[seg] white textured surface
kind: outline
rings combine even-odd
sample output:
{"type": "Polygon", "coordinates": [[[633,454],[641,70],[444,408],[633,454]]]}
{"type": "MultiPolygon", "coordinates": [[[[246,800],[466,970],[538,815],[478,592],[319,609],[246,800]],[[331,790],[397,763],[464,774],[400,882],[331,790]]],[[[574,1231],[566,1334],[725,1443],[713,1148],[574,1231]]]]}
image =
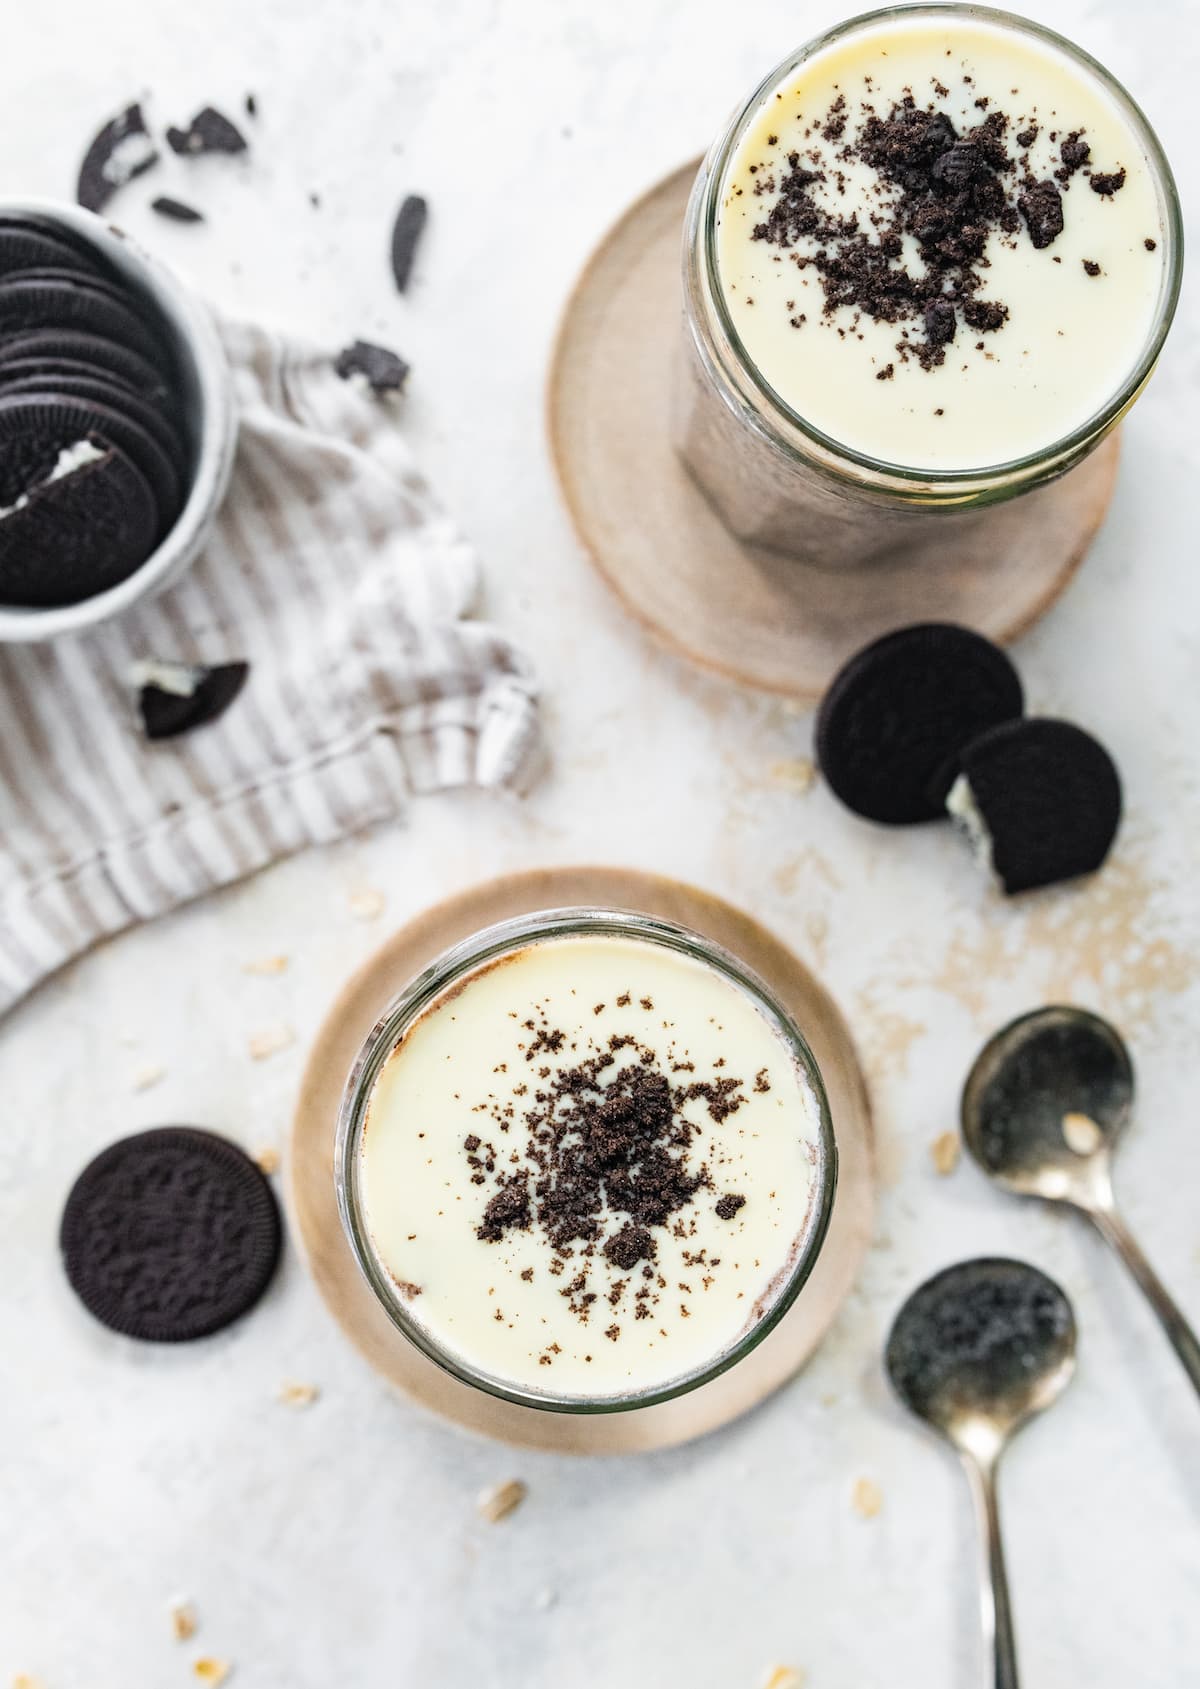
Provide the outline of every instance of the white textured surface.
{"type": "MultiPolygon", "coordinates": [[[[161,122],[259,95],[251,161],[172,162],[122,195],[120,216],[224,305],[340,343],[356,333],[396,342],[415,361],[412,419],[427,465],[490,561],[490,611],[531,646],[545,680],[553,769],[522,807],[461,798],[424,804],[408,825],[293,863],[84,960],[0,1027],[0,1341],[5,1359],[0,1402],[0,1682],[34,1672],[48,1689],[139,1689],[188,1683],[197,1652],[231,1659],[246,1689],[437,1684],[443,1689],[753,1689],[775,1661],[806,1668],[808,1689],[960,1689],[977,1675],[967,1495],[949,1460],[891,1407],[878,1371],[879,1345],[898,1300],[927,1272],[967,1252],[1020,1252],[1057,1274],[1075,1299],[1083,1332],[1078,1383],[1013,1452],[1003,1486],[1026,1686],[1113,1689],[1183,1682],[1200,1645],[1195,1579],[1200,1417],[1175,1363],[1118,1269],[1076,1223],[993,1195],[969,1165],[938,1179],[927,1146],[954,1121],[960,1080],[981,1038],[1009,1014],[1063,994],[1108,1010],[1129,1029],[1140,1068],[1140,1116],[1118,1169],[1126,1210],[1181,1300],[1200,1318],[1195,1076],[1200,1055],[1197,732],[1198,320],[1191,288],[1161,371],[1129,430],[1117,506],[1094,554],[1062,605],[1017,651],[1034,706],[1087,722],[1110,743],[1126,775],[1129,812],[1116,860],[1093,885],[1001,905],[950,828],[885,837],[841,813],[821,786],[799,796],[773,768],[809,751],[810,719],[693,674],[647,645],[590,574],[557,504],[542,436],[541,383],[555,316],[581,258],[625,200],[701,146],[750,79],[835,11],[811,0],[616,4],[441,0],[436,7],[223,0],[188,9],[60,0],[52,30],[28,7],[6,26],[0,192],[69,192],[88,133],[144,84],[161,122]],[[178,1118],[218,1126],[252,1147],[283,1141],[304,1046],[340,980],[392,923],[439,895],[499,869],[584,858],[621,861],[687,876],[750,907],[818,965],[852,1017],[874,1081],[885,1176],[878,1246],[835,1334],[805,1376],[749,1419],[705,1443],[650,1459],[585,1463],[509,1453],[423,1419],[370,1375],[321,1307],[294,1248],[265,1306],[226,1337],[180,1352],[152,1352],[109,1338],[74,1306],[56,1265],[55,1224],[69,1178],[97,1147],[130,1128],[178,1118]],[[394,299],[385,262],[389,215],[401,194],[427,190],[434,210],[409,301],[394,299]],[[514,1475],[530,1484],[524,1507],[497,1526],[476,1517],[476,1491],[514,1475]],[[160,191],[203,203],[210,225],[177,229],[141,210],[160,191]],[[166,1608],[177,1591],[195,1599],[202,1624],[193,1643],[173,1642],[166,1608]],[[298,1041],[263,1063],[248,1058],[248,1039],[285,1021],[298,1041]],[[850,1506],[855,1480],[879,1483],[883,1511],[866,1522],[850,1506]],[[318,1383],[321,1399],[302,1409],[276,1401],[286,1379],[318,1383]],[[355,919],[349,899],[367,886],[387,891],[378,921],[355,919]],[[240,965],[281,952],[293,959],[282,975],[248,976],[240,965]],[[154,1089],[134,1089],[148,1065],[166,1070],[154,1089]]],[[[1044,0],[1038,11],[1116,67],[1159,124],[1189,200],[1198,188],[1193,109],[1200,74],[1189,0],[1044,0]]]]}

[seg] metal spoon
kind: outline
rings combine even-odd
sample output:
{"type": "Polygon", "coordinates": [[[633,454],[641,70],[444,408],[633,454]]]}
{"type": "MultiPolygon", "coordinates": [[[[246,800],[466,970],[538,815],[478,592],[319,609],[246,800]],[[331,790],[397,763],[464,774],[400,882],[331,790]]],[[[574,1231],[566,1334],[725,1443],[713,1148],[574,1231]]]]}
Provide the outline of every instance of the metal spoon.
{"type": "Polygon", "coordinates": [[[983,1550],[981,1611],[984,1640],[992,1662],[987,1681],[990,1689],[1019,1689],[1014,1634],[1000,1530],[995,1478],[999,1457],[1010,1438],[1028,1419],[1053,1403],[1074,1371],[1076,1328],[1070,1303],[1057,1284],[1032,1266],[1006,1259],[982,1259],[954,1265],[924,1283],[901,1308],[890,1333],[885,1358],[888,1375],[901,1401],[951,1443],[962,1460],[971,1487],[983,1550]]]}
{"type": "Polygon", "coordinates": [[[993,1037],[979,1055],[964,1087],[961,1115],[963,1137],[972,1156],[987,1174],[1011,1191],[1070,1204],[1085,1213],[1124,1260],[1158,1316],[1195,1389],[1200,1393],[1200,1342],[1117,1211],[1111,1175],[1112,1149],[1129,1120],[1134,1092],[1133,1068],[1128,1050],[1115,1028],[1099,1017],[1075,1007],[1054,1006],[1022,1016],[993,1037]]]}

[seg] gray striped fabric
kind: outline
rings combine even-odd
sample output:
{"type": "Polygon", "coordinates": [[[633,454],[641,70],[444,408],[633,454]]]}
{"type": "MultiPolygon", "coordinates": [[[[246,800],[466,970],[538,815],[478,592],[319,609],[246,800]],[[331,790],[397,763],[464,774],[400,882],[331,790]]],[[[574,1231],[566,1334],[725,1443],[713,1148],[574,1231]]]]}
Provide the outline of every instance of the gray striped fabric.
{"type": "Polygon", "coordinates": [[[97,941],[303,848],[357,831],[402,809],[409,794],[468,784],[519,789],[533,764],[538,735],[535,688],[527,662],[497,630],[469,618],[477,585],[477,557],[430,494],[387,406],[337,377],[327,356],[247,327],[223,328],[237,386],[241,430],[233,480],[212,541],[179,585],[93,633],[40,646],[0,648],[0,1014],[52,971],[97,941]],[[237,659],[252,665],[246,688],[222,719],[183,738],[150,744],[143,738],[131,673],[138,660],[213,663],[237,659]]]}

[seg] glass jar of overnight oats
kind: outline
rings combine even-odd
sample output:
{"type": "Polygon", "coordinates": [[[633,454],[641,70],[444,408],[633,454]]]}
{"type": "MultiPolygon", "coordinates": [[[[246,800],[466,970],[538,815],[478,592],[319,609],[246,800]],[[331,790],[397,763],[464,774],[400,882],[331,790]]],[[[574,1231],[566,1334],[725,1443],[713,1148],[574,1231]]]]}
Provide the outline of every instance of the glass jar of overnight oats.
{"type": "Polygon", "coordinates": [[[1147,382],[1170,325],[1181,279],[1182,231],[1175,185],[1159,143],[1141,111],[1107,71],[1069,42],[1023,18],[973,5],[892,7],[851,20],[808,44],[764,80],[714,143],[697,177],[687,213],[684,247],[685,334],[676,390],[675,446],[727,525],[738,537],[834,567],[914,547],[947,512],[968,513],[1043,486],[1080,463],[1113,428],[1147,382]]]}
{"type": "Polygon", "coordinates": [[[490,928],[445,953],[408,987],[374,1028],[347,1083],[338,1126],[334,1177],[343,1225],[361,1270],[394,1325],[429,1358],[462,1381],[509,1401],[564,1414],[627,1411],[671,1399],[714,1378],[758,1346],[800,1294],[821,1249],[833,1207],[837,1156],[822,1079],[804,1036],[768,988],[728,953],[692,931],[646,916],[597,908],[534,914],[490,928]]]}

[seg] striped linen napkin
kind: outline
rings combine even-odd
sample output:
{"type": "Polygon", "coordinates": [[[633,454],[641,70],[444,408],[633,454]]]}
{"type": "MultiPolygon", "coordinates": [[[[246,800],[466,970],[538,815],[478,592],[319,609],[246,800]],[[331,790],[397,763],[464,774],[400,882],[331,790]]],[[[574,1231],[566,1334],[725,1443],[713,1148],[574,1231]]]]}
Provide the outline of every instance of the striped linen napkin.
{"type": "Polygon", "coordinates": [[[477,556],[432,497],[387,406],[336,375],[328,356],[251,327],[223,326],[240,412],[240,439],[230,489],[206,552],[175,587],[92,633],[40,646],[0,648],[0,1013],[90,945],[309,845],[337,839],[402,811],[410,794],[471,784],[519,790],[531,773],[539,737],[535,687],[526,659],[495,628],[469,618],[478,580],[477,556]],[[251,664],[245,688],[220,719],[177,739],[147,742],[137,711],[137,664],[147,662],[215,664],[241,659],[251,664]]]}

